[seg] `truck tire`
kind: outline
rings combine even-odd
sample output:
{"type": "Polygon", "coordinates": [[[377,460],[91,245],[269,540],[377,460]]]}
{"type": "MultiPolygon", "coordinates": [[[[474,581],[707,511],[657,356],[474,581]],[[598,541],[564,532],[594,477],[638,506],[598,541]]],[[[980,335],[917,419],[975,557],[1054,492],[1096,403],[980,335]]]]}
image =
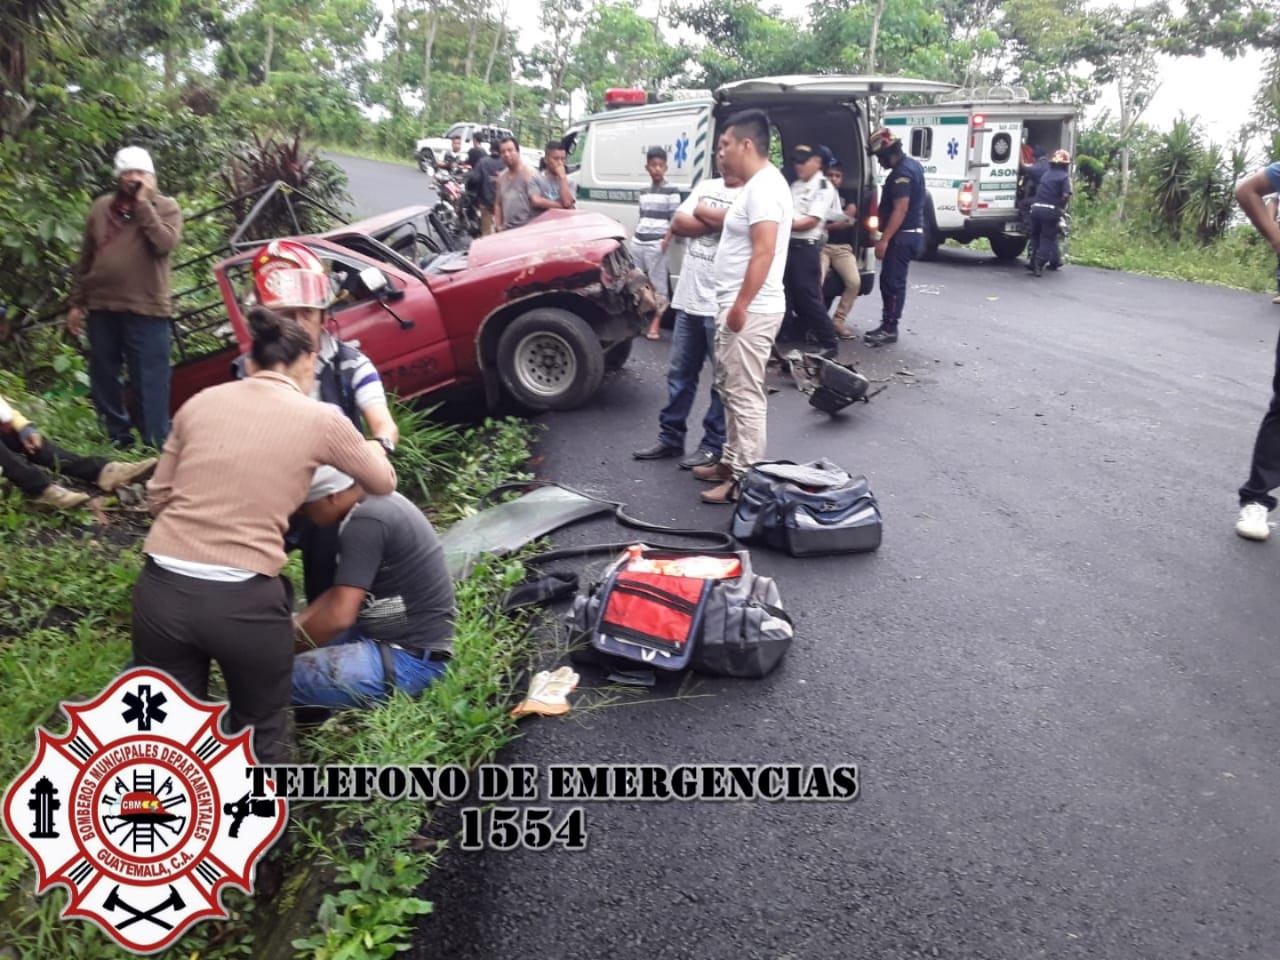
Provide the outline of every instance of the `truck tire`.
{"type": "Polygon", "coordinates": [[[630,338],[612,345],[604,351],[605,366],[607,370],[614,371],[622,369],[630,358],[634,340],[630,338]]]}
{"type": "Polygon", "coordinates": [[[599,341],[592,329],[582,318],[567,310],[541,306],[516,317],[503,333],[498,344],[497,365],[500,378],[505,390],[520,406],[536,411],[573,409],[585,403],[599,388],[605,372],[605,357],[599,341]]]}
{"type": "Polygon", "coordinates": [[[1005,261],[1011,261],[1017,259],[1025,250],[1027,243],[1027,238],[1010,236],[1003,234],[997,234],[988,238],[992,250],[996,257],[1005,261]]]}

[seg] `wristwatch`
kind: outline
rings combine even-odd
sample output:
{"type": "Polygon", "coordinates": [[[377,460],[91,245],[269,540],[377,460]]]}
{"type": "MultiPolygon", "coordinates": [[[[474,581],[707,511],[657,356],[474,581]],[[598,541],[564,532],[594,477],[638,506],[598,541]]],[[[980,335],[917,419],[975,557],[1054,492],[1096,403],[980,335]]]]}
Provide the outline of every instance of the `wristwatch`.
{"type": "Polygon", "coordinates": [[[383,437],[377,437],[377,441],[384,449],[388,457],[391,457],[395,452],[395,445],[389,438],[383,437]]]}

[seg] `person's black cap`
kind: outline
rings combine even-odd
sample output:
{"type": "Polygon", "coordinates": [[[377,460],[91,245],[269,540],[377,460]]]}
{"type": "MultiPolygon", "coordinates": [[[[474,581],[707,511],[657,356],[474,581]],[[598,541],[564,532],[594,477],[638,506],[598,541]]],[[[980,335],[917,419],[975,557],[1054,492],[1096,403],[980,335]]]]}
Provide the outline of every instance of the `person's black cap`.
{"type": "Polygon", "coordinates": [[[804,144],[800,144],[792,151],[793,162],[806,162],[814,156],[818,156],[822,159],[823,167],[829,167],[836,159],[831,150],[822,144],[815,147],[804,144]]]}

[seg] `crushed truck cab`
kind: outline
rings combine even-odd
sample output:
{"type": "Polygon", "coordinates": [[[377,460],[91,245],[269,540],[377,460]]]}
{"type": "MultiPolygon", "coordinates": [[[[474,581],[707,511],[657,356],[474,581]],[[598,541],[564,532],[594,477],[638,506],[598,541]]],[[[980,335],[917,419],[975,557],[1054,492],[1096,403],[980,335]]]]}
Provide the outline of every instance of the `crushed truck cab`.
{"type": "MultiPolygon", "coordinates": [[[[652,289],[625,249],[623,227],[605,216],[580,211],[548,211],[526,226],[475,240],[467,251],[426,255],[428,207],[409,207],[320,234],[299,237],[326,265],[338,291],[327,326],[339,339],[355,343],[377,367],[387,389],[403,400],[431,396],[468,385],[482,384],[491,407],[505,395],[528,410],[570,409],[586,403],[600,386],[606,367],[622,365],[653,306],[652,289]]],[[[232,362],[251,345],[245,313],[256,302],[250,267],[255,247],[216,263],[214,273],[222,309],[209,305],[183,312],[175,323],[178,360],[173,373],[172,404],[174,409],[200,389],[232,378],[232,362]]]]}

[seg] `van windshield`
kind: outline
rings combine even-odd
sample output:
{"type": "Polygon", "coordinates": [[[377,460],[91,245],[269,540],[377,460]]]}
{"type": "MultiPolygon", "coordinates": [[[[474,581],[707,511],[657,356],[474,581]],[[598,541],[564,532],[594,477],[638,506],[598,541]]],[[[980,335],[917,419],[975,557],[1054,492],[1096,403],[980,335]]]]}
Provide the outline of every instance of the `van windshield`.
{"type": "Polygon", "coordinates": [[[464,124],[456,124],[442,135],[442,139],[451,139],[456,136],[467,140],[468,127],[464,124]]]}

